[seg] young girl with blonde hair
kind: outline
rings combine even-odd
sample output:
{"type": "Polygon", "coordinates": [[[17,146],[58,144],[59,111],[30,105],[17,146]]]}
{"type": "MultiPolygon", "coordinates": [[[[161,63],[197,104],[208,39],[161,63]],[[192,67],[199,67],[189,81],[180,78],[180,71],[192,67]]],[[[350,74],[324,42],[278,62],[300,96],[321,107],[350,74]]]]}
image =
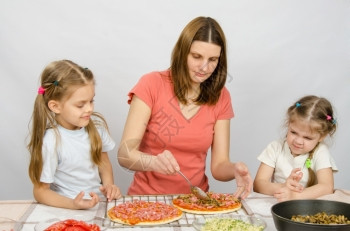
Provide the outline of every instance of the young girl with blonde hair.
{"type": "Polygon", "coordinates": [[[254,181],[254,191],[265,194],[272,195],[280,201],[295,199],[310,199],[333,193],[334,187],[334,182],[333,173],[338,170],[326,144],[323,142],[327,136],[331,136],[335,133],[337,125],[331,103],[325,98],[310,95],[302,98],[289,107],[287,114],[287,132],[286,139],[281,141],[272,141],[267,147],[258,157],[261,163],[254,181]]]}
{"type": "Polygon", "coordinates": [[[93,74],[88,68],[84,68],[68,60],[61,60],[50,63],[43,71],[41,77],[41,82],[35,102],[32,118],[32,126],[31,137],[28,147],[31,156],[29,168],[29,176],[34,186],[33,193],[36,200],[41,203],[52,206],[73,209],[87,209],[95,206],[101,198],[105,197],[110,200],[121,197],[119,188],[114,183],[112,167],[107,152],[113,150],[115,143],[109,134],[106,122],[100,114],[94,112],[95,81],[93,74]]]}

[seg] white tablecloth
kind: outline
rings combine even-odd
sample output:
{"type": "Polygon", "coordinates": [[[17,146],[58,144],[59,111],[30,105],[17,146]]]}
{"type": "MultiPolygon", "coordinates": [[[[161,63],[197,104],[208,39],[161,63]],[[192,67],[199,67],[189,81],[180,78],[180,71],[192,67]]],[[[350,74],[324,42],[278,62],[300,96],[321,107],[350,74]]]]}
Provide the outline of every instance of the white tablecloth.
{"type": "MultiPolygon", "coordinates": [[[[34,201],[22,200],[24,201],[18,200],[16,201],[0,201],[0,231],[13,231],[18,230],[33,231],[35,226],[48,220],[55,218],[65,219],[68,218],[76,218],[93,219],[97,221],[97,224],[102,226],[104,230],[142,231],[166,231],[170,230],[177,231],[194,231],[195,229],[191,226],[193,221],[198,215],[186,214],[179,221],[178,225],[163,227],[116,227],[108,219],[104,219],[106,210],[121,201],[115,201],[107,204],[106,202],[101,202],[93,208],[88,210],[72,210],[52,207],[40,204],[34,201]],[[104,227],[101,225],[106,225],[109,227],[104,227]]],[[[252,193],[243,203],[244,208],[234,213],[237,214],[251,214],[255,216],[259,216],[267,223],[266,231],[276,231],[271,213],[271,208],[277,201],[275,198],[257,193],[252,193]]],[[[320,199],[333,200],[350,203],[350,191],[346,190],[335,190],[335,193],[318,198],[320,199]]],[[[142,196],[138,199],[143,199],[147,198],[150,201],[154,199],[159,200],[160,197],[152,196],[142,196]]],[[[167,195],[162,195],[166,203],[170,203],[171,197],[167,195]]],[[[127,195],[120,200],[129,200],[130,199],[127,195]]]]}

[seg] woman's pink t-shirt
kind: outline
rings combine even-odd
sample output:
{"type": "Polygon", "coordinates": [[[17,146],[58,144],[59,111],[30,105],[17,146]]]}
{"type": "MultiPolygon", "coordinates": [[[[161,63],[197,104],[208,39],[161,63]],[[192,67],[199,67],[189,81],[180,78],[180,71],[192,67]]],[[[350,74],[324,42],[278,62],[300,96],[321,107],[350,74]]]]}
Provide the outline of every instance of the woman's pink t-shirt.
{"type": "MultiPolygon", "coordinates": [[[[234,115],[232,107],[230,95],[227,89],[224,87],[218,102],[215,106],[201,105],[199,110],[191,119],[186,119],[183,115],[180,109],[179,103],[174,94],[173,87],[170,76],[170,70],[161,72],[152,72],[143,76],[129,93],[129,98],[128,103],[130,103],[134,94],[136,95],[150,107],[151,111],[150,119],[140,146],[140,151],[154,155],[161,153],[165,150],[169,150],[173,154],[177,161],[182,172],[188,177],[192,184],[198,186],[207,192],[209,188],[208,179],[205,173],[205,168],[207,152],[213,142],[214,126],[217,120],[224,120],[231,119],[234,115]]],[[[128,191],[128,195],[157,194],[171,194],[190,193],[189,187],[186,181],[178,174],[172,175],[166,175],[155,172],[147,171],[139,171],[135,172],[133,181],[128,191]]],[[[147,164],[147,159],[143,159],[143,163],[147,164]]]]}

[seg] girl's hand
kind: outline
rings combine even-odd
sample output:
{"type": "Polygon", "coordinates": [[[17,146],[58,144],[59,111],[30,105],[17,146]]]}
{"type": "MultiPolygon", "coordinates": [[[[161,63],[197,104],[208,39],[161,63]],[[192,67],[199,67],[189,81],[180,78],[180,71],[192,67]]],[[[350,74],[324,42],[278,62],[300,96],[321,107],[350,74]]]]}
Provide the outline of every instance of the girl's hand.
{"type": "Polygon", "coordinates": [[[285,185],[291,190],[297,192],[302,192],[304,188],[302,184],[299,183],[302,178],[303,174],[300,168],[297,168],[293,169],[290,175],[286,180],[285,185]]]}
{"type": "Polygon", "coordinates": [[[238,162],[234,164],[234,171],[237,187],[237,189],[234,195],[236,198],[240,198],[245,199],[250,193],[252,189],[253,181],[250,175],[247,167],[244,163],[240,162],[238,162]]]}
{"type": "Polygon", "coordinates": [[[107,184],[109,185],[104,185],[100,186],[100,191],[104,194],[108,201],[112,201],[112,200],[121,198],[121,193],[119,188],[115,185],[107,184]]]}
{"type": "Polygon", "coordinates": [[[157,155],[152,157],[153,159],[151,164],[152,168],[153,171],[161,173],[167,175],[172,175],[176,173],[176,172],[180,170],[180,168],[176,160],[171,152],[167,150],[166,150],[161,153],[157,155]]]}
{"type": "Polygon", "coordinates": [[[298,199],[296,197],[297,192],[296,192],[285,186],[279,189],[274,193],[274,197],[279,201],[277,202],[281,202],[294,199],[298,199]]]}
{"type": "Polygon", "coordinates": [[[83,199],[85,193],[82,190],[73,200],[73,204],[76,209],[88,209],[93,207],[99,202],[99,198],[97,194],[93,192],[90,192],[89,194],[91,197],[91,199],[83,199]]]}

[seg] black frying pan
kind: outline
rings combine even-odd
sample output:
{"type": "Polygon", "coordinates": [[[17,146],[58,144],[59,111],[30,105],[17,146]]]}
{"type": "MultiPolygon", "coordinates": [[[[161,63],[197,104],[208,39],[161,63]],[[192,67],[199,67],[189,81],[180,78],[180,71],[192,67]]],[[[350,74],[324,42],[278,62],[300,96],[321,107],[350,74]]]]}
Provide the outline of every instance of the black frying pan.
{"type": "Polygon", "coordinates": [[[282,202],[276,204],[272,206],[271,211],[276,228],[279,231],[314,231],[321,230],[344,231],[350,231],[350,224],[342,225],[331,225],[311,224],[295,222],[290,220],[293,215],[313,215],[320,212],[325,212],[328,214],[343,215],[350,219],[350,204],[334,201],[322,200],[318,200],[294,200],[282,202]]]}

